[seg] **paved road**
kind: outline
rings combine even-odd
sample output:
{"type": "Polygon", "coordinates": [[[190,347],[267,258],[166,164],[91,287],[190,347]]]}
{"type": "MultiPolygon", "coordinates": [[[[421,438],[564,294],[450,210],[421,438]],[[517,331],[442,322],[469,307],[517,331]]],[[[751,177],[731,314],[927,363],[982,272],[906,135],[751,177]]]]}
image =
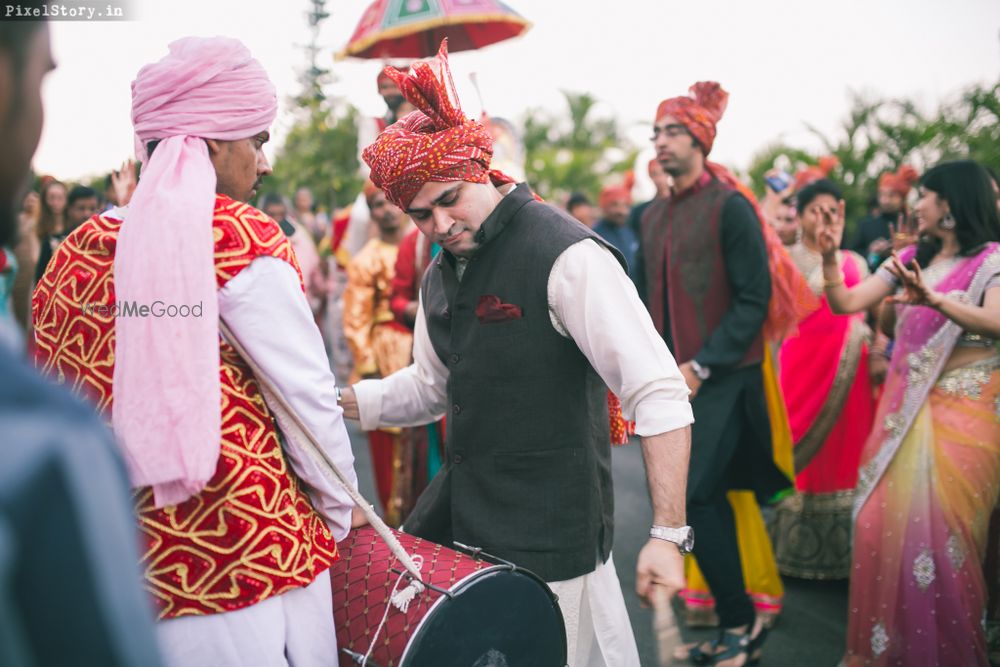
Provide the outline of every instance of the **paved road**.
{"type": "MultiPolygon", "coordinates": [[[[768,667],[833,667],[841,659],[844,643],[846,619],[847,589],[845,582],[815,582],[787,579],[784,613],[766,643],[762,664],[768,667]]],[[[616,532],[614,557],[639,649],[642,665],[657,665],[651,629],[651,612],[641,608],[634,592],[634,565],[639,550],[645,542],[651,520],[641,449],[637,441],[628,446],[615,448],[613,454],[616,532]]],[[[349,430],[354,447],[361,491],[368,498],[375,498],[367,439],[354,423],[348,422],[349,430]]],[[[681,629],[686,639],[695,640],[713,637],[715,631],[681,629]]]]}

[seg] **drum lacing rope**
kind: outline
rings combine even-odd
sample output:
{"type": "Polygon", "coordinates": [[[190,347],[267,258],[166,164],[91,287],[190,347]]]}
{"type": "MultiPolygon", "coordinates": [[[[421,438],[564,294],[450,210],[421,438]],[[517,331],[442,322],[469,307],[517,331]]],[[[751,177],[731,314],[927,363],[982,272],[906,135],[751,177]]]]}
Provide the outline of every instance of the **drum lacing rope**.
{"type": "MultiPolygon", "coordinates": [[[[397,590],[404,577],[407,573],[400,573],[390,595],[391,605],[387,604],[380,623],[373,636],[369,647],[361,662],[361,666],[365,667],[369,658],[375,647],[378,639],[386,623],[389,611],[392,606],[396,606],[401,612],[406,613],[409,605],[412,600],[419,591],[410,593],[407,597],[407,592],[412,590],[414,581],[402,590],[397,590]],[[406,600],[401,600],[397,605],[397,598],[402,598],[406,596],[406,600]]],[[[423,557],[416,553],[412,558],[418,569],[422,568],[423,562],[423,557]]]]}
{"type": "Polygon", "coordinates": [[[425,587],[421,580],[421,567],[416,564],[372,506],[346,478],[319,443],[316,437],[287,402],[283,396],[240,343],[221,318],[219,324],[221,334],[252,370],[259,387],[283,434],[301,446],[344,489],[357,506],[361,508],[369,522],[410,576],[410,584],[404,589],[393,594],[390,603],[405,614],[409,604],[425,587]]]}

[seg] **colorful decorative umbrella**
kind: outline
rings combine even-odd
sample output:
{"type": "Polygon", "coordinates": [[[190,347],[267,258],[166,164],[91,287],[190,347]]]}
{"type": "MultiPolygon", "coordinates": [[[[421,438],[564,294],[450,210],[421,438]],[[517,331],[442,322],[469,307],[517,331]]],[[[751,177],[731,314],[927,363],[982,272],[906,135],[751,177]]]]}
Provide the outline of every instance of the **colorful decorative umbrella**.
{"type": "Polygon", "coordinates": [[[476,49],[520,35],[532,25],[500,0],[375,0],[366,10],[345,49],[337,54],[338,58],[352,57],[372,59],[381,58],[426,58],[435,55],[443,38],[448,37],[450,52],[476,49]]]}

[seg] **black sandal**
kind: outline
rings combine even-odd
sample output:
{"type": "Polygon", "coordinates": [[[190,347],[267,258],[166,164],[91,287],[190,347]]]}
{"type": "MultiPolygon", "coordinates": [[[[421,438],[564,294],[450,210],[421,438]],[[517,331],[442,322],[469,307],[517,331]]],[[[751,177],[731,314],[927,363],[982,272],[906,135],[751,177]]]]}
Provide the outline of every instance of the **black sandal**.
{"type": "Polygon", "coordinates": [[[682,658],[675,656],[675,659],[683,659],[692,664],[702,666],[711,664],[718,644],[717,640],[711,640],[707,642],[700,642],[693,645],[687,650],[687,655],[682,658]],[[707,644],[708,652],[703,649],[707,644]]]}
{"type": "Polygon", "coordinates": [[[748,648],[748,666],[755,666],[759,664],[762,656],[762,647],[768,635],[770,629],[764,624],[757,636],[751,639],[748,648]]]}
{"type": "Polygon", "coordinates": [[[747,660],[743,666],[750,664],[750,649],[752,642],[750,636],[752,627],[744,633],[737,634],[724,630],[720,631],[719,639],[715,641],[715,649],[723,648],[722,652],[716,652],[712,657],[712,664],[717,664],[723,661],[730,660],[741,655],[747,655],[747,660]]]}
{"type": "Polygon", "coordinates": [[[742,654],[746,654],[747,659],[743,667],[759,665],[762,657],[762,647],[770,630],[763,623],[756,637],[750,637],[756,624],[756,620],[745,633],[740,634],[724,631],[720,631],[720,638],[714,642],[714,648],[724,647],[723,651],[712,656],[712,665],[737,657],[742,654]]]}
{"type": "Polygon", "coordinates": [[[686,660],[695,665],[709,665],[732,659],[746,653],[747,659],[743,667],[754,666],[760,664],[762,647],[769,633],[769,628],[763,623],[756,637],[751,638],[750,634],[756,625],[756,620],[745,633],[739,634],[720,629],[719,638],[705,642],[694,644],[687,651],[686,660]],[[708,650],[703,650],[706,645],[708,650]]]}

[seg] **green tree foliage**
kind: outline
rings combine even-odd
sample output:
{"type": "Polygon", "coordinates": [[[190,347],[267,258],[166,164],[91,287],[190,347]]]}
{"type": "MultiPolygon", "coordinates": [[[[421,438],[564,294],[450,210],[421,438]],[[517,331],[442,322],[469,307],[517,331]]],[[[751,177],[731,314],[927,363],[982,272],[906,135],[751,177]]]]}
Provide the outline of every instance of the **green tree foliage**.
{"type": "Polygon", "coordinates": [[[621,178],[612,175],[622,173],[631,168],[638,152],[625,138],[615,118],[596,117],[593,110],[598,100],[589,94],[563,91],[570,116],[558,116],[536,109],[529,111],[524,118],[524,140],[526,155],[526,172],[529,184],[544,198],[557,202],[572,192],[582,192],[594,199],[605,184],[621,178]]]}
{"type": "MultiPolygon", "coordinates": [[[[967,157],[1000,171],[1000,82],[992,85],[973,85],[952,102],[942,104],[934,113],[924,113],[914,101],[903,99],[884,99],[854,95],[848,116],[834,135],[828,136],[806,124],[824,146],[824,153],[837,157],[840,163],[830,176],[844,188],[847,205],[848,235],[857,220],[865,215],[867,200],[876,193],[878,177],[887,170],[896,170],[903,164],[909,164],[922,171],[942,161],[967,157]]],[[[784,145],[772,145],[755,154],[747,173],[755,191],[762,193],[764,189],[763,175],[772,166],[779,155],[786,155],[795,169],[816,163],[817,158],[800,149],[784,145]]]]}
{"type": "Polygon", "coordinates": [[[276,156],[272,176],[264,187],[290,196],[297,188],[305,186],[311,189],[320,207],[330,210],[339,205],[346,205],[355,199],[363,183],[358,174],[357,145],[357,124],[358,112],[352,105],[346,105],[340,114],[330,110],[319,110],[302,119],[296,120],[276,156]]]}
{"type": "Polygon", "coordinates": [[[321,49],[318,45],[319,25],[329,16],[325,10],[325,0],[313,0],[313,10],[308,15],[314,38],[306,48],[310,62],[300,76],[302,91],[292,101],[294,112],[294,122],[275,158],[272,174],[264,188],[290,196],[297,189],[304,186],[311,188],[318,206],[332,211],[335,206],[352,202],[360,190],[363,181],[358,174],[357,145],[357,127],[358,111],[353,106],[327,97],[323,89],[331,78],[330,71],[317,65],[321,49]]]}

